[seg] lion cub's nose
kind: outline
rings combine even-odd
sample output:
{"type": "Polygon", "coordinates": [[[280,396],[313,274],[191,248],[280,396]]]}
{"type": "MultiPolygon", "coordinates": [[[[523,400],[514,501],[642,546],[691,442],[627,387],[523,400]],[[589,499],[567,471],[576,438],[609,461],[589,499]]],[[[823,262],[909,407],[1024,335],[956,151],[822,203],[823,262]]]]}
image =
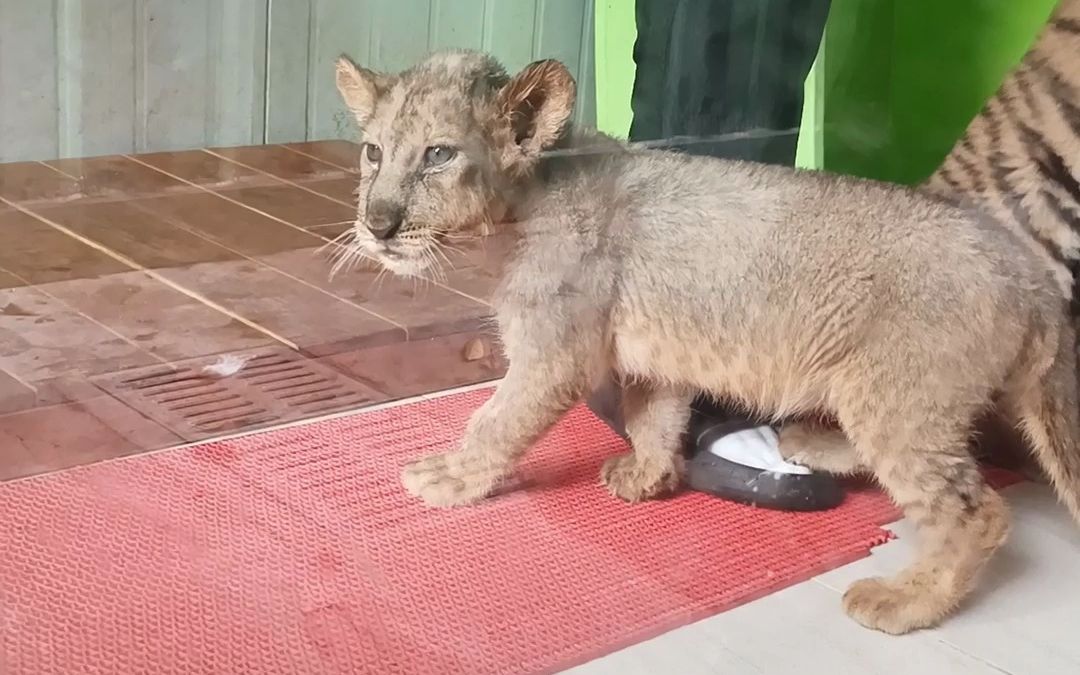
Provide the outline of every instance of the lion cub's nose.
{"type": "Polygon", "coordinates": [[[395,204],[381,203],[374,203],[369,207],[367,215],[367,226],[369,230],[376,239],[383,240],[392,238],[401,229],[405,215],[405,210],[400,206],[395,204]]]}

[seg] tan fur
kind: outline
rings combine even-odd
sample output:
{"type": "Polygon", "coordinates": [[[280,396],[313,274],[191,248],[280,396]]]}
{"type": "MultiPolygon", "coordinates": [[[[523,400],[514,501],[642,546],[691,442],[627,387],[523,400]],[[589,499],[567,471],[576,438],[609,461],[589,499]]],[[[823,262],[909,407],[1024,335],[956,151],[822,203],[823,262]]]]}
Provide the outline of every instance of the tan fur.
{"type": "MultiPolygon", "coordinates": [[[[493,397],[474,414],[457,449],[407,465],[402,478],[409,492],[438,507],[475,503],[495,491],[527,449],[611,370],[626,384],[625,417],[634,452],[605,463],[600,476],[611,492],[630,503],[663,494],[679,484],[680,448],[692,393],[703,390],[778,416],[824,412],[836,417],[859,462],[868,466],[919,527],[924,544],[916,561],[893,579],[859,582],[844,597],[848,612],[863,624],[896,634],[935,624],[965,596],[973,577],[1009,529],[1005,504],[985,485],[967,446],[973,420],[999,392],[1050,459],[1076,456],[1077,405],[1070,325],[1049,268],[1015,233],[966,211],[902,188],[857,179],[626,147],[602,136],[566,128],[573,104],[572,79],[554,62],[535,63],[509,82],[489,57],[456,51],[434,56],[395,78],[370,110],[361,110],[364,141],[382,144],[383,163],[365,167],[352,249],[402,274],[437,275],[435,250],[447,236],[469,236],[493,219],[517,230],[521,240],[496,299],[498,327],[511,367],[493,397]],[[372,204],[388,200],[406,216],[399,236],[383,242],[369,232],[372,204]],[[424,148],[451,144],[458,149],[453,161],[434,172],[423,164],[424,148]]],[[[1075,505],[1080,476],[1062,474],[1057,487],[1075,505]]]]}
{"type": "Polygon", "coordinates": [[[788,461],[818,470],[841,475],[867,471],[868,467],[862,464],[854,447],[839,427],[808,421],[795,421],[784,424],[779,433],[779,445],[782,453],[788,461]]]}
{"type": "MultiPolygon", "coordinates": [[[[1006,79],[933,175],[921,187],[923,192],[977,209],[1015,232],[1052,269],[1064,295],[1072,300],[1071,319],[1080,328],[1080,299],[1075,291],[1080,263],[1080,39],[1080,0],[1061,0],[1023,60],[1006,79]]],[[[790,458],[803,460],[822,470],[853,469],[848,465],[854,451],[835,427],[821,429],[822,438],[812,438],[818,431],[796,422],[781,434],[781,453],[790,458]],[[821,455],[825,446],[833,449],[831,458],[821,455]]],[[[1048,467],[1037,446],[1035,459],[1051,480],[1060,472],[1048,467]]],[[[1080,457],[1070,458],[1067,475],[1080,474],[1080,457]]],[[[1021,468],[1027,475],[1037,478],[1037,469],[1027,465],[1021,468]]]]}

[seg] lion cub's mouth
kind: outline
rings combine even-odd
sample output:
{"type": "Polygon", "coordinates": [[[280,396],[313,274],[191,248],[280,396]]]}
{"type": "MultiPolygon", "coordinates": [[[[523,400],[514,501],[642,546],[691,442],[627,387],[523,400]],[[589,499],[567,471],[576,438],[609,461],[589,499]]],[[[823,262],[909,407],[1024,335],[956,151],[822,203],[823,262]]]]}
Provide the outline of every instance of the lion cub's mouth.
{"type": "Polygon", "coordinates": [[[378,242],[367,242],[368,255],[388,271],[395,275],[405,277],[425,277],[431,266],[431,256],[421,247],[406,245],[400,243],[376,241],[378,242]]]}
{"type": "Polygon", "coordinates": [[[454,267],[451,257],[458,252],[459,241],[468,237],[459,235],[455,237],[443,232],[434,231],[425,236],[412,235],[404,238],[375,239],[361,221],[357,221],[354,226],[331,243],[336,250],[333,256],[332,276],[345,271],[366,260],[368,265],[375,265],[396,276],[420,278],[436,281],[444,280],[447,270],[454,267]]]}
{"type": "Polygon", "coordinates": [[[330,258],[332,262],[331,277],[365,264],[378,266],[397,276],[416,277],[424,277],[432,263],[432,256],[422,248],[396,241],[379,241],[372,238],[367,232],[366,228],[357,225],[326,245],[333,248],[330,258]]]}
{"type": "Polygon", "coordinates": [[[380,258],[385,258],[391,260],[399,260],[405,257],[405,254],[400,251],[395,249],[384,243],[379,243],[374,246],[374,254],[380,258]]]}

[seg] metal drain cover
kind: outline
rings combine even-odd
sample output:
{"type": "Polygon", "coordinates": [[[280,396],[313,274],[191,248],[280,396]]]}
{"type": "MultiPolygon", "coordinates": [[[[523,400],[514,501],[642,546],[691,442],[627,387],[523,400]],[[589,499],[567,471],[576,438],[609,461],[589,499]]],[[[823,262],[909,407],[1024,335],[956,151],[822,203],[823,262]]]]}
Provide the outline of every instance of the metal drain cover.
{"type": "Polygon", "coordinates": [[[342,375],[335,370],[286,349],[256,351],[239,371],[230,376],[218,377],[203,371],[215,358],[203,358],[169,366],[152,366],[112,374],[94,379],[95,384],[141,413],[190,441],[329,414],[372,404],[386,398],[378,392],[342,375]]]}

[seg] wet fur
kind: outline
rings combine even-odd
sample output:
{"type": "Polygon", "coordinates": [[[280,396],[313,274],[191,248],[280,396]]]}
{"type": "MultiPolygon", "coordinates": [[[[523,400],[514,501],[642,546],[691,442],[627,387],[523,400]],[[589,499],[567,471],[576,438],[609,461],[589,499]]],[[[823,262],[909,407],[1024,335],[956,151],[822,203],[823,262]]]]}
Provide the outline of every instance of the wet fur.
{"type": "Polygon", "coordinates": [[[1049,268],[1015,233],[971,212],[899,187],[846,177],[625,147],[598,134],[569,129],[574,83],[563,67],[553,62],[534,64],[509,81],[487,56],[464,52],[442,53],[395,77],[377,76],[340,61],[339,88],[360,122],[363,139],[383,144],[382,166],[365,166],[352,248],[398,272],[432,274],[429,251],[445,236],[473,236],[494,224],[515,229],[521,240],[496,298],[497,323],[511,367],[492,397],[473,415],[458,448],[405,466],[404,487],[432,506],[449,507],[479,502],[496,490],[528,448],[612,369],[625,384],[624,413],[634,452],[605,462],[600,477],[611,494],[632,503],[674,491],[682,473],[680,446],[694,392],[707,391],[775,416],[825,412],[837,418],[855,453],[919,527],[923,544],[914,563],[892,578],[859,581],[843,597],[848,613],[866,626],[897,634],[938,623],[969,592],[975,573],[1006,536],[1009,516],[1000,497],[985,485],[966,444],[974,419],[997,396],[1029,430],[1047,462],[1057,467],[1061,492],[1075,509],[1080,477],[1076,467],[1077,399],[1072,330],[1049,268]],[[396,199],[406,214],[402,242],[377,242],[367,229],[375,200],[396,199]],[[425,147],[449,142],[461,149],[453,166],[434,174],[417,162],[425,147]]]}

